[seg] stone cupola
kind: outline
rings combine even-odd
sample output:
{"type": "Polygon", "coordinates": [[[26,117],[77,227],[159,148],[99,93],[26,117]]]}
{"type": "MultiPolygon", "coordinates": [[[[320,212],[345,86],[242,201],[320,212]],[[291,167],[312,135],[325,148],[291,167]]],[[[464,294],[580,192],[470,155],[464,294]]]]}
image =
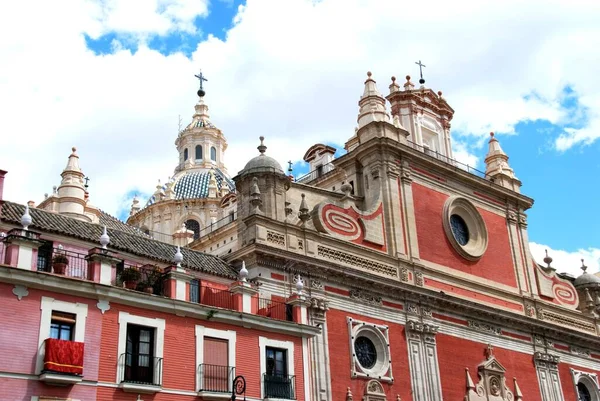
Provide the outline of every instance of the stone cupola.
{"type": "Polygon", "coordinates": [[[179,155],[179,162],[175,171],[176,173],[183,170],[194,170],[205,171],[216,167],[226,174],[226,169],[224,161],[224,153],[227,148],[227,141],[221,130],[216,127],[210,120],[209,109],[204,100],[205,90],[199,90],[198,93],[200,95],[190,124],[179,132],[178,136],[175,142],[179,155]]]}

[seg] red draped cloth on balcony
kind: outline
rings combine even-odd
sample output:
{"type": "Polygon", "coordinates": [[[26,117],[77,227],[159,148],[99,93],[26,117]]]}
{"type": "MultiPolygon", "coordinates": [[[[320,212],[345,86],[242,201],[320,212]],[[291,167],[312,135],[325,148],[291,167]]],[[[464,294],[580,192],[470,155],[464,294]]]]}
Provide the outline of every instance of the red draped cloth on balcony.
{"type": "Polygon", "coordinates": [[[46,339],[45,344],[44,370],[49,371],[72,374],[83,375],[83,367],[84,343],[64,340],[52,339],[46,339]]]}

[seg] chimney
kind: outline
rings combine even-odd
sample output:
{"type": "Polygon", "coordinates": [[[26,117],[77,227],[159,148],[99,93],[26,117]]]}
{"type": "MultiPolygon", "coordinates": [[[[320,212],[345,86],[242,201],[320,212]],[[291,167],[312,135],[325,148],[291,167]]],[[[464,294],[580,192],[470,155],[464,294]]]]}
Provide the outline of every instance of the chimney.
{"type": "Polygon", "coordinates": [[[0,201],[4,200],[3,199],[3,194],[4,180],[5,176],[7,173],[7,171],[3,170],[0,169],[0,201]]]}

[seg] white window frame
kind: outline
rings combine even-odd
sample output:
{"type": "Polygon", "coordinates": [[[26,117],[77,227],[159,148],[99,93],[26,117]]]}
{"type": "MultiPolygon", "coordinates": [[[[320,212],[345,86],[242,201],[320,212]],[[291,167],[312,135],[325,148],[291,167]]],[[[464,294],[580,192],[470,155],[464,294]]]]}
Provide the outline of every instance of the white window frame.
{"type": "Polygon", "coordinates": [[[598,379],[596,374],[591,372],[581,371],[570,368],[571,375],[572,375],[575,393],[578,398],[578,394],[577,384],[580,382],[586,386],[590,393],[592,397],[592,401],[600,401],[600,387],[598,383],[598,379]]]}
{"type": "MultiPolygon", "coordinates": [[[[261,399],[264,399],[264,375],[266,372],[266,348],[270,347],[283,349],[287,351],[287,370],[289,376],[295,376],[294,365],[294,343],[290,341],[273,340],[265,337],[260,336],[259,339],[260,365],[260,389],[261,399]]],[[[298,390],[295,384],[294,388],[297,397],[298,393],[298,390]]]]}
{"type": "Polygon", "coordinates": [[[393,382],[392,365],[389,337],[389,327],[385,325],[379,325],[355,319],[349,317],[347,318],[351,365],[351,377],[354,378],[358,377],[363,378],[374,378],[384,382],[393,382]],[[374,367],[368,369],[363,367],[358,360],[355,354],[355,341],[359,336],[364,336],[370,339],[377,349],[377,362],[374,367]]]}
{"type": "MultiPolygon", "coordinates": [[[[204,337],[208,337],[222,339],[228,341],[228,366],[235,367],[236,360],[236,356],[235,352],[236,348],[236,332],[229,330],[219,330],[205,327],[200,325],[195,325],[196,347],[196,392],[200,391],[201,387],[201,375],[199,369],[199,365],[204,363],[204,337]]],[[[228,389],[231,390],[231,381],[228,385],[228,389]]]]}
{"type": "Polygon", "coordinates": [[[115,383],[119,384],[124,370],[124,364],[120,360],[120,356],[126,352],[127,328],[128,324],[132,324],[149,327],[155,329],[154,348],[154,358],[163,358],[163,368],[157,372],[154,368],[154,381],[157,382],[162,383],[162,377],[164,369],[164,342],[165,320],[158,318],[150,318],[132,315],[127,312],[120,311],[119,314],[119,334],[118,341],[117,364],[117,369],[115,383]],[[159,377],[155,376],[159,373],[159,377]]]}
{"type": "Polygon", "coordinates": [[[50,335],[52,312],[57,311],[67,313],[74,314],[76,318],[74,337],[74,341],[84,343],[86,321],[88,309],[88,305],[81,303],[74,303],[56,300],[54,298],[42,296],[41,301],[41,314],[36,365],[35,374],[39,375],[43,369],[43,364],[45,352],[44,342],[50,335]]]}

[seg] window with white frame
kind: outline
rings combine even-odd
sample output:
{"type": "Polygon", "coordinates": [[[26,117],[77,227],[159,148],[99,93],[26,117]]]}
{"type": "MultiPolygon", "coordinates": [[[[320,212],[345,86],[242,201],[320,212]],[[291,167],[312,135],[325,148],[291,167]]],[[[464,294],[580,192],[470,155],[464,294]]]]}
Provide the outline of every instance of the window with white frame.
{"type": "Polygon", "coordinates": [[[393,381],[391,362],[391,357],[389,349],[389,327],[356,320],[352,318],[347,318],[351,361],[351,377],[375,378],[384,381],[393,381]]]}
{"type": "Polygon", "coordinates": [[[578,401],[600,401],[600,388],[598,384],[598,379],[596,374],[588,372],[576,370],[571,368],[571,374],[573,379],[573,383],[575,388],[575,392],[578,397],[578,401]]]}
{"type": "Polygon", "coordinates": [[[45,352],[44,344],[45,340],[49,338],[68,339],[69,341],[84,342],[85,336],[85,327],[88,308],[87,304],[60,301],[50,297],[41,297],[41,314],[39,335],[38,342],[38,353],[36,363],[36,374],[40,374],[43,369],[45,352]],[[59,323],[63,323],[65,327],[58,327],[59,323]]]}
{"type": "Polygon", "coordinates": [[[133,315],[126,312],[119,312],[118,362],[116,382],[121,383],[133,382],[147,385],[160,386],[162,382],[162,372],[164,348],[165,319],[150,318],[133,315]]]}
{"type": "Polygon", "coordinates": [[[196,383],[197,391],[204,392],[227,393],[231,391],[231,385],[235,376],[235,366],[236,332],[228,330],[219,330],[197,325],[195,330],[196,338],[196,358],[197,368],[196,383]]]}
{"type": "Polygon", "coordinates": [[[294,343],[291,341],[286,341],[272,340],[265,337],[259,337],[260,361],[260,369],[262,381],[261,392],[261,398],[266,399],[296,399],[294,360],[294,343]]]}

